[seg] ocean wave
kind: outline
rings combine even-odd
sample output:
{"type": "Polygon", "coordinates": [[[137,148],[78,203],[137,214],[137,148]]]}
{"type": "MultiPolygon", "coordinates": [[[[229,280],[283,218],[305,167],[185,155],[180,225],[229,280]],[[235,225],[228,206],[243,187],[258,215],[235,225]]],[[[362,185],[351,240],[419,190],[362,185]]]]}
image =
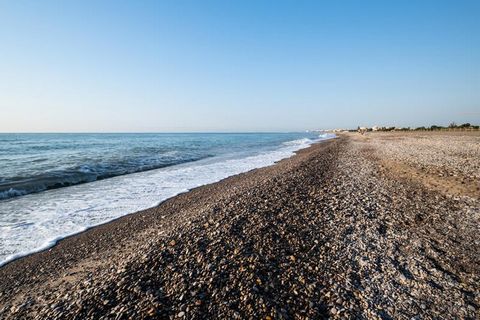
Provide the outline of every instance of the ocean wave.
{"type": "Polygon", "coordinates": [[[19,196],[25,195],[28,193],[24,190],[19,190],[11,188],[10,189],[2,191],[0,191],[0,200],[19,196]]]}
{"type": "Polygon", "coordinates": [[[54,170],[41,174],[23,177],[3,178],[0,181],[0,201],[11,198],[39,192],[82,184],[133,173],[152,170],[200,160],[212,156],[207,154],[204,156],[193,156],[180,158],[180,157],[160,159],[137,159],[134,161],[128,161],[121,163],[111,163],[83,164],[69,169],[61,170],[54,170]]]}
{"type": "Polygon", "coordinates": [[[332,133],[323,133],[319,135],[319,139],[323,139],[322,140],[335,138],[337,137],[336,134],[332,133]]]}
{"type": "Polygon", "coordinates": [[[301,139],[300,139],[284,142],[283,145],[288,146],[299,146],[312,143],[313,142],[315,142],[312,140],[307,138],[303,138],[301,139]]]}

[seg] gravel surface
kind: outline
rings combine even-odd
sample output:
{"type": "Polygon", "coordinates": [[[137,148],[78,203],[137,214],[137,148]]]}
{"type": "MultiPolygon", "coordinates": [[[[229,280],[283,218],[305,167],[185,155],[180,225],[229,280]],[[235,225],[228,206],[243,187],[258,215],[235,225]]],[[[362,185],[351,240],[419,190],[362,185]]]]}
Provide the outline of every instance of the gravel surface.
{"type": "MultiPolygon", "coordinates": [[[[480,300],[480,223],[480,204],[476,193],[452,194],[426,188],[421,180],[430,174],[426,168],[415,180],[398,176],[395,165],[411,167],[428,159],[431,149],[418,147],[409,137],[391,135],[386,143],[383,135],[348,135],[318,144],[276,165],[226,179],[218,183],[198,188],[169,200],[157,207],[131,215],[64,240],[51,250],[17,260],[0,269],[0,318],[75,319],[209,319],[213,318],[298,319],[340,318],[379,319],[478,319],[480,300]],[[387,166],[384,162],[393,160],[396,164],[387,166]]],[[[460,156],[451,147],[442,148],[435,135],[432,144],[450,157],[449,168],[462,165],[465,158],[478,168],[478,135],[471,147],[477,150],[460,156]]],[[[462,137],[454,134],[443,144],[462,137]]],[[[471,174],[459,168],[457,174],[471,174]]]]}
{"type": "Polygon", "coordinates": [[[396,134],[394,133],[376,133],[371,140],[372,146],[378,149],[382,153],[382,157],[404,162],[433,174],[439,174],[449,176],[456,176],[466,178],[471,181],[480,181],[480,135],[478,132],[454,133],[443,133],[421,132],[417,133],[396,134]]]}

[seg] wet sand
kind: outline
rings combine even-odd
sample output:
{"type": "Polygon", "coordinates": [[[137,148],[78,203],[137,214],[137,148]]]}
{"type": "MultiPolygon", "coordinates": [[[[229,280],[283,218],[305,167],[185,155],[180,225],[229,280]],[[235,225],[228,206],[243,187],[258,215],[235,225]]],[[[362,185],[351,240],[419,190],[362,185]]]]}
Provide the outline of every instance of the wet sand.
{"type": "Polygon", "coordinates": [[[256,170],[201,187],[166,201],[157,207],[135,213],[61,241],[52,249],[17,260],[0,268],[0,318],[135,319],[160,318],[208,319],[215,318],[310,319],[329,318],[401,319],[474,318],[479,316],[480,266],[480,192],[479,188],[480,134],[369,133],[364,136],[346,133],[337,139],[317,144],[273,166],[256,170]]]}

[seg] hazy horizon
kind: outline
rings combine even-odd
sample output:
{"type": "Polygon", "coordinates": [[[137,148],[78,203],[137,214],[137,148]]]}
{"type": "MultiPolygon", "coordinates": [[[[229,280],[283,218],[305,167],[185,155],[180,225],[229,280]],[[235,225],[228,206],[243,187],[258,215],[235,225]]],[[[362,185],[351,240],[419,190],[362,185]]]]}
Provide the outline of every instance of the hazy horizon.
{"type": "Polygon", "coordinates": [[[480,1],[424,1],[416,3],[373,1],[322,2],[318,1],[244,1],[235,3],[216,1],[135,2],[95,1],[70,2],[48,1],[0,2],[0,132],[56,133],[227,132],[296,132],[305,130],[383,126],[411,127],[470,123],[480,125],[480,18],[480,1]]]}

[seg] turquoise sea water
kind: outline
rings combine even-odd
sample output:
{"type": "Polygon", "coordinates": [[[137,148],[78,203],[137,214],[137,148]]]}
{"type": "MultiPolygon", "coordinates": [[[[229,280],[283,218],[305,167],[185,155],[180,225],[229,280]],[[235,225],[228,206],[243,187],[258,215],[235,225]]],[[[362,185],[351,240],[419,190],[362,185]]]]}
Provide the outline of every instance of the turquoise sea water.
{"type": "Polygon", "coordinates": [[[140,134],[0,134],[0,265],[19,256],[51,246],[59,239],[126,214],[157,205],[161,201],[192,188],[217,181],[232,175],[272,164],[277,161],[290,156],[297,150],[330,136],[311,133],[301,133],[169,134],[144,133],[140,134]]]}

